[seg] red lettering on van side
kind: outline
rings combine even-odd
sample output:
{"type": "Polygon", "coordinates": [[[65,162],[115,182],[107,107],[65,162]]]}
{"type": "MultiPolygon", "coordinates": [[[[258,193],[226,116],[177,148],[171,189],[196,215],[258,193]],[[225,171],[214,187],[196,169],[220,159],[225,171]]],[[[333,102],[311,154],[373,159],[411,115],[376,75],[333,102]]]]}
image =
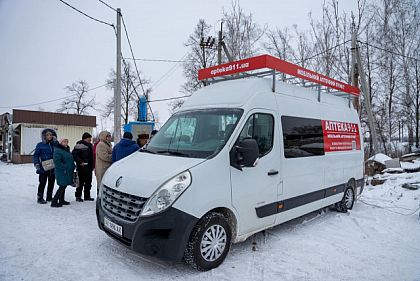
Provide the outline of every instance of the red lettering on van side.
{"type": "Polygon", "coordinates": [[[352,123],[342,122],[336,121],[322,120],[322,124],[324,144],[324,151],[327,152],[348,151],[355,150],[361,150],[361,145],[360,136],[358,124],[352,123]]]}

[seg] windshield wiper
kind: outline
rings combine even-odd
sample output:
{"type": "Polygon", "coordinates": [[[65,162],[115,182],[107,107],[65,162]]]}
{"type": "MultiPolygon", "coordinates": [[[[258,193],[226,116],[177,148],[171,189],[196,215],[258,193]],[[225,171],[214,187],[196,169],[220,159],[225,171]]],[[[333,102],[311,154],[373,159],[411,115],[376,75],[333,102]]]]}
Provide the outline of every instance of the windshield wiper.
{"type": "Polygon", "coordinates": [[[188,157],[190,155],[180,152],[176,151],[164,150],[160,150],[162,151],[158,151],[155,153],[162,154],[167,154],[171,155],[184,157],[188,157]]]}
{"type": "Polygon", "coordinates": [[[148,148],[144,148],[139,150],[141,152],[142,152],[154,154],[156,154],[156,152],[146,149],[148,148]]]}

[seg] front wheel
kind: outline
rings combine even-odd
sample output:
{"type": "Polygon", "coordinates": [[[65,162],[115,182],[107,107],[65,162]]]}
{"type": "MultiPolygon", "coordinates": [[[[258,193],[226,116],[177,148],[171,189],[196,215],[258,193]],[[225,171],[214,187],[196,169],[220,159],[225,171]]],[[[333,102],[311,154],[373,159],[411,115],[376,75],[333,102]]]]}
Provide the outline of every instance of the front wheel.
{"type": "Polygon", "coordinates": [[[192,232],[184,254],[184,259],[186,263],[201,271],[206,271],[218,267],[224,260],[230,248],[232,232],[230,225],[226,217],[218,213],[209,213],[202,218],[195,227],[192,232]]]}
{"type": "Polygon", "coordinates": [[[355,199],[355,195],[354,191],[352,187],[347,187],[347,188],[344,193],[342,200],[340,202],[336,203],[336,207],[337,211],[346,213],[347,211],[352,209],[354,204],[355,199]]]}

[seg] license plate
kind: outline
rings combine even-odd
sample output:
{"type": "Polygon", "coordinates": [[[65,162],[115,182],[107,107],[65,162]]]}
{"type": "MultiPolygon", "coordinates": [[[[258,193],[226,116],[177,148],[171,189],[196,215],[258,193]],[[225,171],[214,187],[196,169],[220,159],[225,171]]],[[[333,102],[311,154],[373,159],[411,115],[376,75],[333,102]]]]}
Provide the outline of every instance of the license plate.
{"type": "Polygon", "coordinates": [[[116,224],[108,219],[109,218],[104,217],[104,226],[111,231],[121,236],[122,236],[122,226],[116,224]]]}

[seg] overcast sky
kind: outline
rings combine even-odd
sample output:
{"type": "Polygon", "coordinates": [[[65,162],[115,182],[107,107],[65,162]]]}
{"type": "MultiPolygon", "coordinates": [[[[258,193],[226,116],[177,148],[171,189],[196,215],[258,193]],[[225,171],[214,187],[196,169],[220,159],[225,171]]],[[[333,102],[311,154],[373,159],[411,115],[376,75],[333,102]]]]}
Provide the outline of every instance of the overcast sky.
{"type": "MultiPolygon", "coordinates": [[[[59,102],[43,102],[67,96],[64,87],[78,80],[86,80],[91,88],[104,84],[111,69],[116,65],[116,42],[114,33],[111,27],[93,21],[76,12],[57,0],[0,0],[0,114],[13,109],[5,107],[41,103],[43,104],[18,108],[24,109],[54,111],[58,108],[59,102]]],[[[141,58],[179,60],[189,51],[183,45],[201,17],[216,27],[224,9],[229,9],[231,1],[214,0],[210,1],[194,0],[177,1],[163,0],[144,1],[136,0],[106,0],[111,6],[121,8],[136,57],[141,58]]],[[[290,26],[297,24],[300,29],[309,29],[308,15],[310,11],[315,19],[320,17],[322,0],[241,0],[240,4],[247,13],[251,12],[257,22],[270,28],[290,26]]],[[[152,99],[160,99],[181,95],[180,88],[184,81],[181,64],[138,61],[138,66],[144,77],[151,80],[153,86],[152,99]],[[172,71],[157,83],[160,78],[172,68],[172,71]]],[[[69,3],[92,16],[110,23],[116,23],[116,14],[97,0],[65,0],[69,3]]],[[[153,109],[163,123],[169,117],[168,102],[152,103],[153,109]]],[[[104,87],[90,92],[95,95],[100,109],[101,103],[114,94],[104,87]]],[[[339,1],[339,6],[348,13],[355,9],[356,1],[339,1]]],[[[112,122],[100,120],[99,112],[92,111],[91,115],[98,115],[97,122],[99,126],[111,127],[112,122]]],[[[122,40],[123,53],[127,56],[130,54],[125,36],[122,40]]]]}

